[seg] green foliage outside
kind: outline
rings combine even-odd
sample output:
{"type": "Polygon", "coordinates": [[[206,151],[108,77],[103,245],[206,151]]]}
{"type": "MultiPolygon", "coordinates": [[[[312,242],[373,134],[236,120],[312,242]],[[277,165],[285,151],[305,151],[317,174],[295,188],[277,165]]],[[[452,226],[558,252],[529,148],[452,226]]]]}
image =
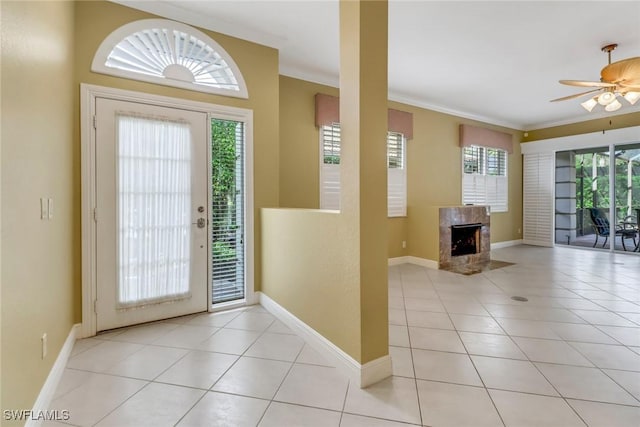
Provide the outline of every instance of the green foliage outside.
{"type": "Polygon", "coordinates": [[[324,164],[340,164],[340,159],[339,155],[326,155],[325,153],[324,158],[324,164]]]}
{"type": "MultiPolygon", "coordinates": [[[[586,209],[594,207],[608,209],[611,205],[609,190],[609,156],[599,152],[595,157],[596,165],[596,173],[594,178],[593,162],[594,158],[593,153],[575,154],[576,174],[576,206],[578,210],[586,209]],[[596,181],[596,190],[592,189],[596,181]]],[[[631,186],[628,185],[628,172],[629,162],[621,158],[616,158],[615,183],[615,203],[617,220],[621,222],[629,213],[629,209],[640,208],[640,163],[632,161],[632,173],[631,186]],[[629,191],[631,191],[632,197],[631,206],[628,199],[629,191]]]]}
{"type": "Polygon", "coordinates": [[[241,165],[240,153],[236,153],[236,128],[241,123],[230,121],[212,120],[211,124],[212,140],[212,188],[213,198],[212,202],[213,214],[212,232],[213,236],[213,256],[216,261],[236,261],[236,232],[238,228],[237,217],[237,209],[241,209],[241,206],[237,206],[237,196],[240,189],[236,188],[236,168],[241,165]]]}

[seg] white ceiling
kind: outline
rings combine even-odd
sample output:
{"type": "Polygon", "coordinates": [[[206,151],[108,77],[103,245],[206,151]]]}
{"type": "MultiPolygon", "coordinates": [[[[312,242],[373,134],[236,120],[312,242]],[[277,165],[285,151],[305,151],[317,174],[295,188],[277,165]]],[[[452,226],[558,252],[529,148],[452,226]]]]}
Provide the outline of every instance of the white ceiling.
{"type": "MultiPolygon", "coordinates": [[[[622,99],[623,107],[617,113],[587,112],[579,105],[585,98],[553,103],[548,100],[585,91],[557,83],[559,79],[599,80],[599,71],[607,62],[606,54],[599,51],[602,46],[614,42],[620,45],[613,55],[613,61],[640,56],[640,1],[493,1],[389,1],[389,97],[393,100],[523,130],[528,130],[640,110],[640,102],[632,107],[622,99]]],[[[256,1],[190,1],[186,0],[146,1],[119,0],[115,2],[201,27],[280,49],[280,74],[338,87],[339,58],[338,0],[256,1]]]]}

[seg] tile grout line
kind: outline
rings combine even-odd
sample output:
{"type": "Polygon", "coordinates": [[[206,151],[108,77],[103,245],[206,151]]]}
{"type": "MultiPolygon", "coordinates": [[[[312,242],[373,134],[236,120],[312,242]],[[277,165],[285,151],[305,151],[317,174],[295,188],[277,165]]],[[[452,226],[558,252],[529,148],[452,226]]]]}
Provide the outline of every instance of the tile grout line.
{"type": "Polygon", "coordinates": [[[413,374],[413,381],[415,389],[418,406],[418,411],[421,425],[424,425],[424,420],[422,412],[422,408],[420,394],[417,382],[417,376],[415,368],[415,364],[413,352],[413,348],[411,339],[411,335],[409,331],[408,320],[406,306],[406,301],[404,295],[404,288],[403,284],[402,271],[399,276],[400,286],[402,290],[403,296],[403,303],[405,319],[407,323],[407,333],[409,345],[409,353],[411,361],[413,374]]]}
{"type": "MultiPolygon", "coordinates": [[[[501,413],[500,412],[483,379],[475,363],[471,357],[468,349],[458,330],[456,328],[456,334],[466,352],[467,357],[471,363],[479,379],[486,394],[491,402],[494,409],[503,425],[506,427],[506,424],[501,413]]],[[[447,315],[449,319],[453,324],[450,314],[447,308],[447,315]]],[[[486,310],[486,309],[479,301],[478,303],[486,310]]],[[[502,327],[498,322],[498,324],[502,329],[502,327]]],[[[486,311],[490,314],[488,310],[486,311]]]]}
{"type": "Polygon", "coordinates": [[[275,398],[286,379],[288,377],[296,362],[303,350],[306,343],[299,349],[298,353],[294,359],[291,363],[289,367],[272,396],[269,400],[269,403],[266,408],[256,425],[259,425],[271,406],[274,402],[279,403],[275,398]]]}

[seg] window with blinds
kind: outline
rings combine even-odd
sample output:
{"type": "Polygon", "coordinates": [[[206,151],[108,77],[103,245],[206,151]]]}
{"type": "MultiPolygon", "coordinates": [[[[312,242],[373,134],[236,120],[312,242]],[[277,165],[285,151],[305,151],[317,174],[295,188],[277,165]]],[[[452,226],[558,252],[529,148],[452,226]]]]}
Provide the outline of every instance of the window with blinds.
{"type": "MultiPolygon", "coordinates": [[[[337,122],[330,125],[321,126],[320,131],[321,162],[320,167],[320,209],[340,210],[340,126],[337,122]]],[[[388,183],[387,189],[388,195],[388,217],[406,216],[406,139],[403,134],[395,132],[389,132],[387,136],[387,143],[388,183]]]]}
{"type": "Polygon", "coordinates": [[[330,126],[322,126],[322,139],[323,161],[324,164],[340,164],[340,124],[335,123],[330,126]]]}
{"type": "Polygon", "coordinates": [[[507,152],[504,150],[479,146],[468,146],[463,148],[462,203],[466,205],[489,205],[492,212],[508,212],[508,195],[507,152]]]}
{"type": "Polygon", "coordinates": [[[211,121],[212,141],[212,209],[211,214],[212,228],[212,300],[213,304],[242,299],[245,294],[245,275],[244,218],[245,205],[244,170],[244,146],[245,142],[244,123],[235,121],[214,119],[211,121]]]}
{"type": "Polygon", "coordinates": [[[387,143],[387,147],[388,169],[404,169],[404,144],[405,140],[404,136],[400,133],[394,132],[388,132],[387,143]]]}
{"type": "Polygon", "coordinates": [[[406,158],[405,154],[406,140],[403,134],[395,132],[388,132],[387,137],[387,150],[388,172],[387,170],[388,185],[387,189],[388,195],[388,216],[393,217],[406,216],[406,158]]]}

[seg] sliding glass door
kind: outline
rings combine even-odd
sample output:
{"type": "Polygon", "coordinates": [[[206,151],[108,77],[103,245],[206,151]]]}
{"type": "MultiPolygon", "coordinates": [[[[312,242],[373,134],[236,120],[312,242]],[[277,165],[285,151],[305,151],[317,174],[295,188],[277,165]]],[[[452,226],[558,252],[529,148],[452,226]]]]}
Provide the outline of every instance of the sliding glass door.
{"type": "Polygon", "coordinates": [[[638,238],[637,225],[640,213],[640,144],[634,144],[556,152],[555,195],[555,244],[630,252],[637,249],[638,238]]]}

